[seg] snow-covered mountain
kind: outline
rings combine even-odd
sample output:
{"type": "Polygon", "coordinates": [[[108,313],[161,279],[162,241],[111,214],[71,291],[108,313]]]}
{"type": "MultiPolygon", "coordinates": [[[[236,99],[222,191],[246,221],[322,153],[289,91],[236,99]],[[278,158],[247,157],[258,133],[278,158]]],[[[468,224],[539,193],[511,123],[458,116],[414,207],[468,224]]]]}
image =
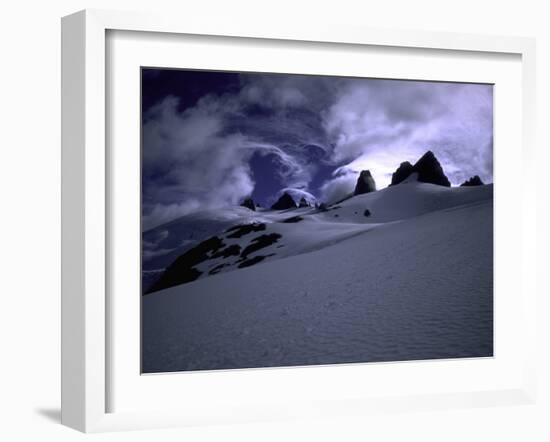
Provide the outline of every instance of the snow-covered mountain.
{"type": "MultiPolygon", "coordinates": [[[[161,239],[159,250],[152,252],[147,263],[152,261],[158,266],[166,265],[165,270],[154,274],[158,278],[156,284],[152,284],[146,290],[155,292],[172,286],[186,283],[214,275],[321,249],[365,233],[384,224],[399,222],[427,213],[492,199],[492,185],[456,188],[452,188],[410,181],[380,191],[356,196],[323,210],[309,207],[278,211],[260,209],[256,212],[241,207],[237,207],[218,212],[204,212],[185,217],[147,233],[147,238],[157,235],[161,239]],[[179,239],[175,247],[170,247],[170,238],[179,239]]],[[[155,269],[147,269],[150,273],[155,269]]]]}
{"type": "Polygon", "coordinates": [[[417,182],[414,174],[398,184],[384,189],[354,196],[338,204],[325,208],[306,207],[280,211],[239,207],[217,212],[205,212],[184,217],[146,233],[143,242],[150,246],[151,257],[145,261],[159,267],[143,300],[143,366],[145,372],[230,368],[456,357],[492,356],[492,221],[493,185],[453,187],[417,182]]]}

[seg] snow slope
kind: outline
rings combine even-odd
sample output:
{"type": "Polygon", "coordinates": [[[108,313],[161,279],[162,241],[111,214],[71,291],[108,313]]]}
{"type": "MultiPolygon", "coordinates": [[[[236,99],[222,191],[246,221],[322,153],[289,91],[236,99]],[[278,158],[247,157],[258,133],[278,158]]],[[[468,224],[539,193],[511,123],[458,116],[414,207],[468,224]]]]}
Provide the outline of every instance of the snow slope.
{"type": "MultiPolygon", "coordinates": [[[[416,182],[408,182],[379,191],[353,197],[322,212],[312,208],[305,208],[281,211],[260,210],[256,212],[240,207],[204,212],[186,216],[144,234],[143,286],[145,291],[161,276],[164,269],[178,257],[204,240],[215,235],[223,240],[223,247],[238,247],[241,252],[258,237],[275,234],[281,237],[272,245],[248,256],[266,262],[316,250],[365,232],[380,224],[399,221],[430,212],[492,198],[492,185],[475,187],[451,188],[416,182]],[[263,230],[234,238],[232,227],[261,222],[267,227],[263,230]],[[290,223],[284,221],[294,219],[299,221],[290,223]],[[369,211],[369,217],[365,216],[365,210],[369,211]]],[[[213,258],[194,266],[201,273],[200,278],[207,277],[214,273],[233,271],[246,259],[233,255],[213,258]]]]}
{"type": "Polygon", "coordinates": [[[185,250],[209,236],[224,230],[234,224],[260,222],[264,219],[257,213],[241,206],[223,210],[212,210],[197,212],[184,216],[143,233],[142,238],[144,269],[149,270],[165,267],[185,250]]]}
{"type": "Polygon", "coordinates": [[[300,209],[287,213],[273,212],[257,213],[258,221],[266,222],[266,232],[255,232],[237,239],[244,244],[257,233],[276,232],[282,235],[280,241],[256,253],[275,255],[252,267],[233,269],[143,296],[142,318],[143,371],[150,372],[361,362],[457,357],[491,356],[493,339],[492,308],[492,186],[449,188],[411,182],[352,198],[325,213],[310,209],[300,209]],[[281,223],[283,219],[300,214],[303,220],[296,223],[281,223]],[[365,208],[372,214],[364,217],[365,208]]]}

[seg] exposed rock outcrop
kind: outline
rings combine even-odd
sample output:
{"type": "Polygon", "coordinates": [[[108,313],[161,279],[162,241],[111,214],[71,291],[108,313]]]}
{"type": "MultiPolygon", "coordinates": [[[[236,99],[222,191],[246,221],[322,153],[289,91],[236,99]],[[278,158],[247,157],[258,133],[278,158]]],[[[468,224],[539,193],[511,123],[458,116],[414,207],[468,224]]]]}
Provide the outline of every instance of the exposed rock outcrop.
{"type": "Polygon", "coordinates": [[[376,191],[376,185],[374,179],[371,174],[369,170],[362,170],[358,178],[354,192],[354,195],[366,194],[371,192],[376,191]]]}
{"type": "Polygon", "coordinates": [[[484,184],[478,175],[475,175],[464,182],[460,185],[461,187],[476,186],[484,185],[484,184]]]}
{"type": "Polygon", "coordinates": [[[418,173],[417,181],[425,183],[429,183],[443,186],[450,187],[450,183],[448,179],[445,175],[440,163],[431,151],[427,151],[413,166],[408,162],[402,163],[393,175],[391,185],[395,185],[400,183],[407,179],[412,173],[418,173]]]}
{"type": "Polygon", "coordinates": [[[394,185],[398,184],[408,178],[413,172],[414,171],[413,166],[410,162],[406,161],[401,163],[397,170],[392,174],[392,180],[390,185],[394,185]]]}
{"type": "Polygon", "coordinates": [[[283,235],[276,233],[272,233],[270,234],[265,234],[255,238],[250,241],[249,245],[242,250],[241,255],[242,259],[247,259],[249,254],[253,253],[259,250],[269,246],[277,242],[283,235]]]}
{"type": "Polygon", "coordinates": [[[285,192],[271,207],[271,209],[276,210],[282,210],[293,209],[297,207],[297,206],[294,200],[289,194],[285,192]]]}
{"type": "Polygon", "coordinates": [[[441,165],[435,156],[430,150],[421,157],[413,167],[418,174],[418,181],[428,183],[449,187],[450,187],[450,183],[448,179],[445,175],[441,165]]]}
{"type": "Polygon", "coordinates": [[[294,216],[283,220],[282,223],[297,223],[303,221],[304,218],[300,216],[294,216]]]}
{"type": "Polygon", "coordinates": [[[178,257],[171,265],[167,267],[161,276],[149,289],[145,294],[151,293],[171,287],[193,281],[200,277],[202,272],[193,267],[209,259],[209,255],[217,252],[225,246],[221,238],[213,236],[194,247],[178,257]]]}
{"type": "Polygon", "coordinates": [[[252,232],[262,231],[266,229],[266,223],[251,223],[253,224],[238,225],[230,228],[226,230],[226,233],[231,233],[226,238],[240,238],[252,232]]]}
{"type": "Polygon", "coordinates": [[[250,198],[246,198],[241,204],[242,207],[245,207],[253,211],[256,211],[256,206],[252,198],[248,197],[250,198]]]}
{"type": "Polygon", "coordinates": [[[300,199],[299,206],[301,208],[310,207],[310,205],[307,200],[303,197],[300,199]]]}

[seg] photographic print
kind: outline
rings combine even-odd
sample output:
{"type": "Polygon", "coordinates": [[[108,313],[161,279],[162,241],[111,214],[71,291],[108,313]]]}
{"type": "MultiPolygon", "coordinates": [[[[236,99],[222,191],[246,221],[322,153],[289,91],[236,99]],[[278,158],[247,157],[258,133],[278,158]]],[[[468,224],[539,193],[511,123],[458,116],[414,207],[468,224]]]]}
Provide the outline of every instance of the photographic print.
{"type": "Polygon", "coordinates": [[[152,373],[484,357],[493,356],[493,84],[483,84],[309,75],[142,68],[141,73],[141,227],[141,341],[142,373],[152,373]]]}

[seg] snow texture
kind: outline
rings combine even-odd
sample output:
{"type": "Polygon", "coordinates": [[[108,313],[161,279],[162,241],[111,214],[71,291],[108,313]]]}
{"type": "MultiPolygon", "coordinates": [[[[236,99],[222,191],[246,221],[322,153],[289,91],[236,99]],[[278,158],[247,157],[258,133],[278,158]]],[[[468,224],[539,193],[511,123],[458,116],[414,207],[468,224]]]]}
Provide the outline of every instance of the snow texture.
{"type": "Polygon", "coordinates": [[[238,244],[242,251],[261,235],[281,235],[277,241],[248,255],[246,259],[256,258],[257,263],[239,267],[237,255],[202,262],[197,268],[202,274],[198,280],[142,296],[142,369],[144,373],[260,367],[493,356],[493,185],[452,188],[410,181],[379,191],[353,197],[323,212],[310,208],[281,211],[259,211],[237,208],[211,218],[211,213],[185,217],[143,236],[161,235],[159,243],[192,234],[192,239],[218,234],[227,246],[238,244]],[[227,228],[253,222],[266,223],[266,230],[228,239],[227,228]],[[208,271],[225,263],[214,275],[208,271]],[[301,218],[293,222],[282,222],[292,217],[301,218]]]}

